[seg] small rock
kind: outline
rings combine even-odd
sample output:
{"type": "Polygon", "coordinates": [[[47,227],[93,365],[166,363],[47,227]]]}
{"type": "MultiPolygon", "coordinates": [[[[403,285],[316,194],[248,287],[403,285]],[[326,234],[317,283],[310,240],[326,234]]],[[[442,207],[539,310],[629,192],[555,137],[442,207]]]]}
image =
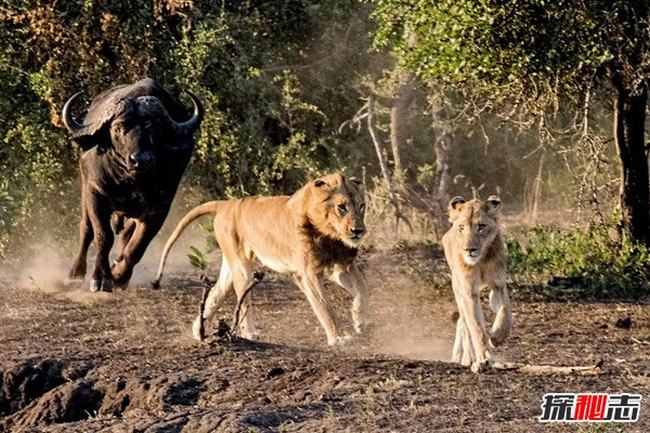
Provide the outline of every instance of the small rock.
{"type": "Polygon", "coordinates": [[[279,376],[285,373],[285,371],[283,368],[279,367],[275,367],[273,368],[267,372],[266,377],[268,379],[279,376]]]}
{"type": "Polygon", "coordinates": [[[632,325],[632,320],[628,315],[627,317],[620,319],[616,321],[615,325],[617,328],[626,329],[630,329],[632,325]]]}

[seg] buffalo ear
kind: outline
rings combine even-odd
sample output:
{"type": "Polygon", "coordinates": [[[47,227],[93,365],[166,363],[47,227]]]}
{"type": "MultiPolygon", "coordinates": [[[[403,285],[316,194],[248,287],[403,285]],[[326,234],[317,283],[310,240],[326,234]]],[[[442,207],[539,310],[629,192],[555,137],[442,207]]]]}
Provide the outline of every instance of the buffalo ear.
{"type": "Polygon", "coordinates": [[[103,152],[109,147],[111,142],[109,129],[112,122],[120,113],[131,112],[135,109],[131,98],[121,98],[118,91],[104,95],[98,96],[89,109],[84,120],[84,127],[72,134],[72,142],[84,151],[89,150],[96,145],[103,152]]]}
{"type": "Polygon", "coordinates": [[[451,223],[457,218],[462,210],[462,205],[466,202],[464,198],[460,196],[454,196],[450,201],[448,206],[449,220],[451,223]]]}
{"type": "Polygon", "coordinates": [[[72,143],[78,147],[83,151],[87,151],[96,146],[97,146],[99,154],[105,152],[111,144],[110,131],[109,133],[110,122],[106,122],[103,127],[95,131],[91,135],[90,133],[84,134],[80,134],[72,138],[72,143]]]}
{"type": "Polygon", "coordinates": [[[486,208],[488,213],[493,215],[499,213],[501,208],[501,199],[495,195],[491,195],[486,201],[486,208]]]}
{"type": "Polygon", "coordinates": [[[72,139],[72,143],[83,151],[86,151],[97,145],[97,138],[92,135],[84,135],[82,136],[76,137],[72,139]]]}

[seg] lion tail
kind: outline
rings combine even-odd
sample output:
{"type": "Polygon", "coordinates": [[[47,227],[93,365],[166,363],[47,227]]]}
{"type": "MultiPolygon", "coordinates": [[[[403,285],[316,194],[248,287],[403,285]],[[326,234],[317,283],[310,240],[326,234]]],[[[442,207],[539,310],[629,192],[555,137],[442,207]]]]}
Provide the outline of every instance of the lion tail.
{"type": "Polygon", "coordinates": [[[198,218],[205,215],[218,212],[218,208],[222,201],[210,201],[197,206],[189,211],[180,221],[167,241],[162,253],[158,270],[155,280],[152,283],[153,288],[159,288],[168,255],[172,247],[188,225],[198,218]]]}

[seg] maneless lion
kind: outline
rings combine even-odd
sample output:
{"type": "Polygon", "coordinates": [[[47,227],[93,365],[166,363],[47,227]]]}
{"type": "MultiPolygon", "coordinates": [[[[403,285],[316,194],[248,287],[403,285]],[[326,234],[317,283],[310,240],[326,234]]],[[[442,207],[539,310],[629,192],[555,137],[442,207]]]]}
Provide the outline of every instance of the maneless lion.
{"type": "MultiPolygon", "coordinates": [[[[159,285],[168,253],[179,236],[191,222],[202,215],[214,214],[214,235],[223,255],[219,279],[208,295],[203,316],[196,318],[193,324],[193,336],[200,340],[201,320],[210,320],[233,287],[239,300],[243,297],[247,286],[251,283],[256,260],[275,271],[292,274],[296,283],[306,296],[313,310],[325,331],[329,345],[341,344],[351,337],[340,334],[331,309],[323,293],[323,278],[326,274],[353,297],[352,315],[355,331],[360,334],[366,326],[369,295],[364,276],[356,264],[357,247],[365,233],[364,217],[365,209],[364,193],[360,180],[335,173],[311,181],[291,196],[252,197],[226,201],[212,201],[199,205],[184,216],[165,245],[154,287],[159,285]]],[[[242,301],[242,336],[255,339],[258,335],[250,311],[250,295],[242,301]]]]}
{"type": "Polygon", "coordinates": [[[512,324],[511,304],[506,286],[506,256],[499,223],[501,200],[495,196],[490,196],[485,202],[475,199],[467,202],[461,197],[454,197],[449,204],[449,220],[453,224],[443,237],[442,241],[447,261],[451,271],[452,285],[459,315],[456,326],[456,333],[451,362],[458,362],[465,366],[471,365],[472,372],[482,372],[492,365],[492,348],[502,344],[509,334],[512,324]],[[496,316],[490,332],[488,334],[480,301],[480,291],[485,288],[490,288],[490,306],[496,316]]]}

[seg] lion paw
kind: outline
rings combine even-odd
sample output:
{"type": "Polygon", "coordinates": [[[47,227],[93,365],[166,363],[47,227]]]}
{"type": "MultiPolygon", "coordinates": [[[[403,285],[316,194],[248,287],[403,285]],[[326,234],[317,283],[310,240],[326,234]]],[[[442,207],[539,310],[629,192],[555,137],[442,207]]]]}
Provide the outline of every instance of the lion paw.
{"type": "Polygon", "coordinates": [[[367,333],[368,329],[368,324],[366,323],[355,323],[354,325],[354,329],[357,334],[363,334],[367,333]]]}
{"type": "Polygon", "coordinates": [[[330,340],[328,341],[328,345],[333,346],[345,346],[351,343],[353,338],[349,335],[348,334],[341,336],[337,336],[334,340],[330,340]]]}
{"type": "Polygon", "coordinates": [[[492,360],[488,358],[482,361],[477,361],[471,364],[471,371],[474,373],[482,373],[486,372],[492,368],[492,360]]]}
{"type": "Polygon", "coordinates": [[[262,336],[262,333],[258,330],[257,329],[250,331],[242,330],[241,333],[241,337],[252,341],[257,341],[261,340],[262,336]]]}
{"type": "Polygon", "coordinates": [[[203,341],[203,335],[201,335],[201,318],[197,316],[193,322],[192,327],[192,335],[195,340],[199,341],[203,341]]]}

